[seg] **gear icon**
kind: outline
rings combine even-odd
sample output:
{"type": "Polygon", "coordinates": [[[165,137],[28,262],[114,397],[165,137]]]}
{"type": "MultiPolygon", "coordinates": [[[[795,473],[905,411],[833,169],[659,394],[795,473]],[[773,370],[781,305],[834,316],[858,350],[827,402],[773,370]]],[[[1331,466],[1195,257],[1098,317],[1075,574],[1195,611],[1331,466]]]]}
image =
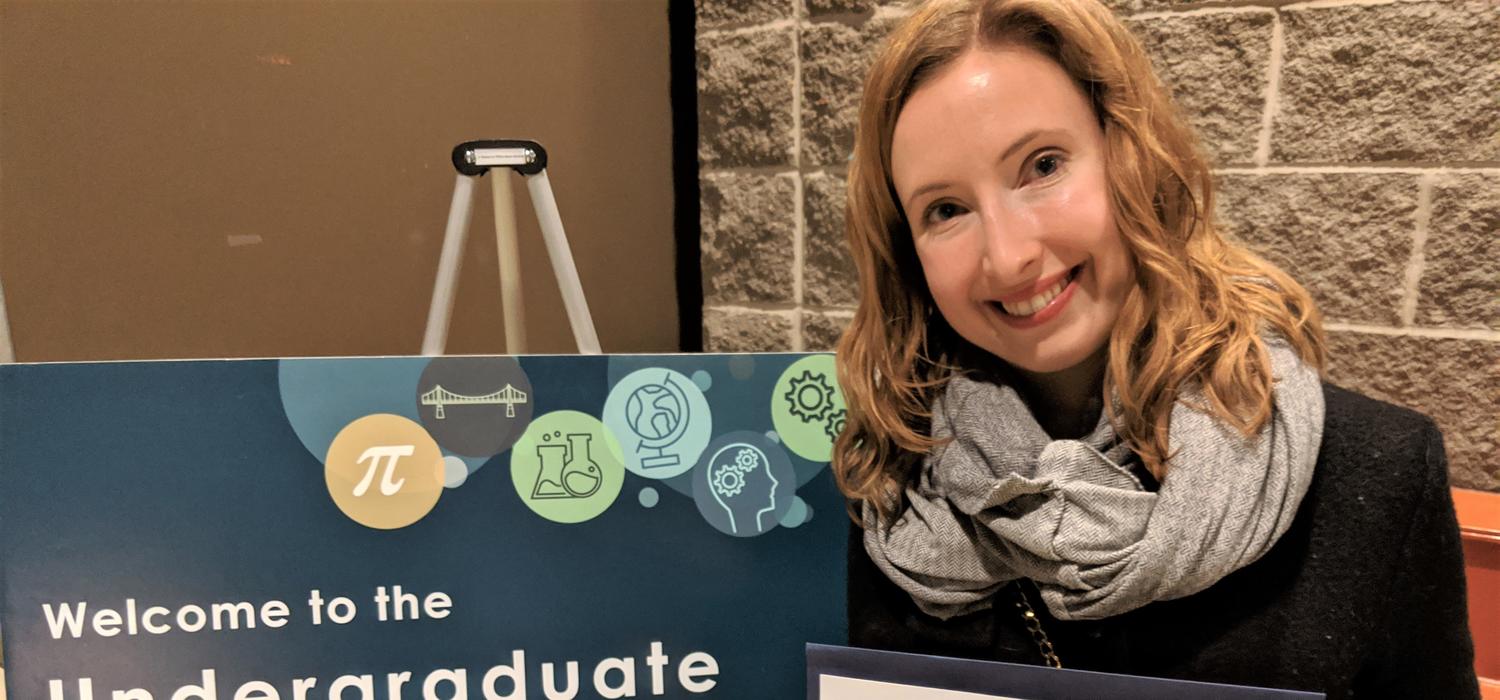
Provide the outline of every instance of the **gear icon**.
{"type": "Polygon", "coordinates": [[[737,452],[734,463],[735,467],[742,471],[748,471],[754,469],[759,463],[759,458],[754,450],[750,448],[742,448],[737,452]]]}
{"type": "Polygon", "coordinates": [[[742,472],[731,465],[725,465],[718,470],[713,481],[713,489],[720,495],[726,497],[735,497],[745,488],[745,480],[742,472]]]}
{"type": "Polygon", "coordinates": [[[806,423],[821,422],[828,418],[834,406],[835,390],[823,374],[815,374],[810,370],[804,370],[801,375],[792,379],[788,390],[783,398],[788,404],[790,413],[806,423]]]}
{"type": "Polygon", "coordinates": [[[845,428],[846,420],[846,411],[842,409],[829,416],[824,426],[824,431],[831,440],[836,440],[845,428]]]}

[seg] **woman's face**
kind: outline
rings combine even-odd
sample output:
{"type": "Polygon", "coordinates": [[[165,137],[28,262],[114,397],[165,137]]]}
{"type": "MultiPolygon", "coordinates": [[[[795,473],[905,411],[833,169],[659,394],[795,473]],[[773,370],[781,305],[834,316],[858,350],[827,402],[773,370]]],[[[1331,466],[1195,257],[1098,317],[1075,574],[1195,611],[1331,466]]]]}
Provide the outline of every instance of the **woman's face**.
{"type": "Polygon", "coordinates": [[[892,150],[893,179],[933,299],[944,318],[963,338],[1019,369],[1034,373],[1057,372],[1078,366],[1104,347],[1134,280],[1132,260],[1113,219],[1106,180],[1103,134],[1086,96],[1058,64],[1031,48],[972,49],[912,93],[896,122],[892,150]]]}

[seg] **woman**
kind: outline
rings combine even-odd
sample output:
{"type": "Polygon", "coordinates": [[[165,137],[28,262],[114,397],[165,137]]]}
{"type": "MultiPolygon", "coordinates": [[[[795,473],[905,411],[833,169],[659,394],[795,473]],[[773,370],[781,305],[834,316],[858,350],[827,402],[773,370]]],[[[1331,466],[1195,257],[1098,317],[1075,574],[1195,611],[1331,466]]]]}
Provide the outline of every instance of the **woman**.
{"type": "Polygon", "coordinates": [[[941,0],[923,5],[891,36],[867,78],[850,177],[848,233],[862,288],[859,310],[839,346],[840,375],[849,404],[848,427],[836,445],[834,467],[860,526],[850,550],[850,635],[854,645],[1146,675],[1322,691],[1333,697],[1477,697],[1464,599],[1461,559],[1440,436],[1428,418],[1320,383],[1324,346],[1319,316],[1305,290],[1282,272],[1222,237],[1214,225],[1211,174],[1138,43],[1094,0],[941,0]]]}

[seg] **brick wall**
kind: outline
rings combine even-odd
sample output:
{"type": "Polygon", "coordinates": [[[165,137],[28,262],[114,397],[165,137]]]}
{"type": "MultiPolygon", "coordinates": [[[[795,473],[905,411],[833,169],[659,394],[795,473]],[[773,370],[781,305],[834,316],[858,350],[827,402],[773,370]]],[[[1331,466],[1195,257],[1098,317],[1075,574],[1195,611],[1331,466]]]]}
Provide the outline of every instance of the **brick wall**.
{"type": "MultiPolygon", "coordinates": [[[[1334,382],[1430,414],[1445,431],[1454,485],[1500,491],[1500,3],[1493,0],[1424,1],[1334,0],[1290,4],[1274,0],[1183,3],[1169,0],[1112,0],[1151,51],[1161,76],[1191,116],[1215,164],[1225,228],[1308,285],[1327,316],[1334,382]]],[[[901,5],[870,0],[697,0],[704,336],[709,351],[816,350],[831,348],[856,304],[856,283],[843,244],[844,180],[861,80],[871,50],[904,11],[901,5]]]]}

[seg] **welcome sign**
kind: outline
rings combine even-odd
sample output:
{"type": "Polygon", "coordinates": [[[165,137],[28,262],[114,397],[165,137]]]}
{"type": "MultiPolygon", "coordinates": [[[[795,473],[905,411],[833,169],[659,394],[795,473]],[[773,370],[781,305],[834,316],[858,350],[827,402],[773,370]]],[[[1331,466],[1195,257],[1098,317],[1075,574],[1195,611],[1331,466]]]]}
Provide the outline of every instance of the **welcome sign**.
{"type": "Polygon", "coordinates": [[[641,698],[790,698],[804,693],[804,643],[844,641],[844,507],[826,467],[845,410],[828,355],[756,355],[380,358],[21,365],[0,366],[0,527],[6,684],[11,698],[58,700],[316,700],[641,698]]]}

